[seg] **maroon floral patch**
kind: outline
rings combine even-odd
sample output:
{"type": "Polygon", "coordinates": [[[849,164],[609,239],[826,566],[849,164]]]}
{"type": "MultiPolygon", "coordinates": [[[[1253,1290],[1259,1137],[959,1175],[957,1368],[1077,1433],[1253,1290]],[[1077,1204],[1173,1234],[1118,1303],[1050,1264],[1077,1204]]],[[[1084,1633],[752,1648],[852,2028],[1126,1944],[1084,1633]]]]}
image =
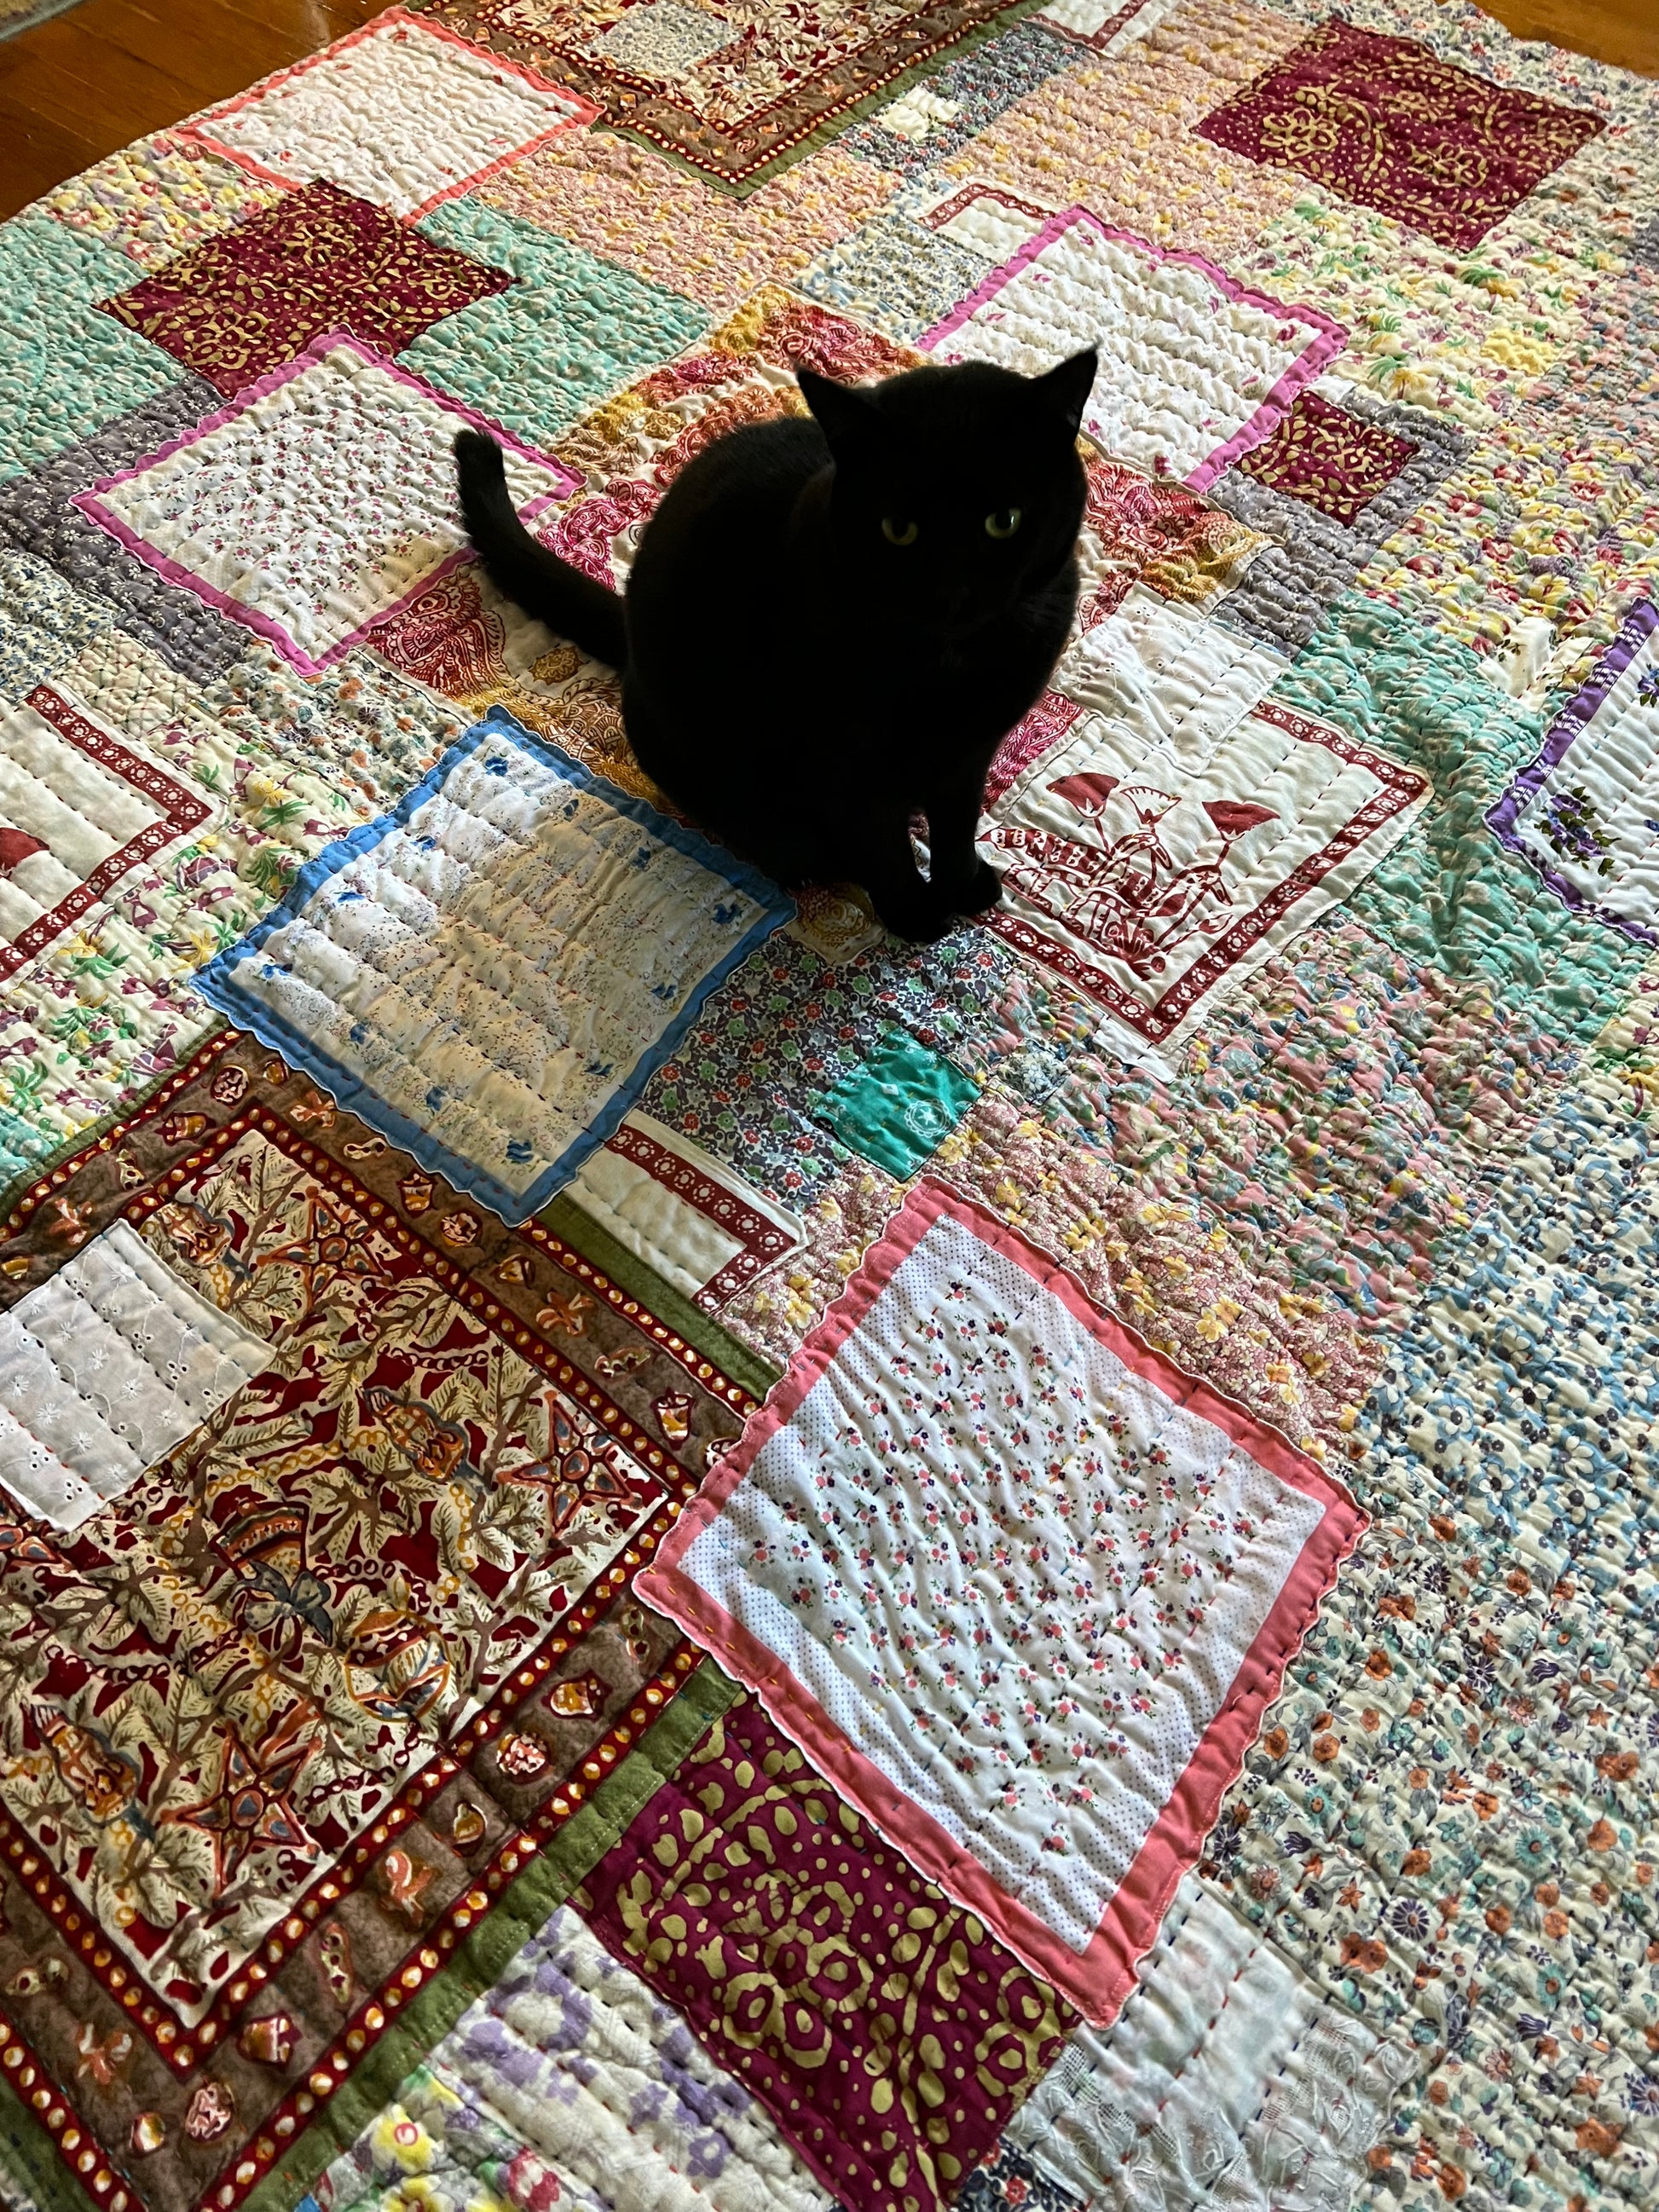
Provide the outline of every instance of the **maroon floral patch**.
{"type": "Polygon", "coordinates": [[[295,356],[324,333],[343,327],[382,353],[394,354],[435,322],[511,285],[512,276],[432,241],[385,211],[325,180],[309,184],[239,227],[188,251],[131,289],[103,303],[104,309],[230,396],[295,356]]]}
{"type": "Polygon", "coordinates": [[[1214,111],[1196,127],[1200,136],[1260,162],[1297,169],[1345,197],[1424,232],[1452,251],[1469,251],[1550,173],[1604,127],[1604,117],[1492,83],[1439,60],[1417,41],[1372,33],[1335,19],[1327,23],[1239,95],[1214,111]]]}
{"type": "Polygon", "coordinates": [[[1316,509],[1346,526],[1351,526],[1362,511],[1407,465],[1418,448],[1408,440],[1366,422],[1311,392],[1304,392],[1268,438],[1243,456],[1237,465],[1245,474],[1316,509]]]}

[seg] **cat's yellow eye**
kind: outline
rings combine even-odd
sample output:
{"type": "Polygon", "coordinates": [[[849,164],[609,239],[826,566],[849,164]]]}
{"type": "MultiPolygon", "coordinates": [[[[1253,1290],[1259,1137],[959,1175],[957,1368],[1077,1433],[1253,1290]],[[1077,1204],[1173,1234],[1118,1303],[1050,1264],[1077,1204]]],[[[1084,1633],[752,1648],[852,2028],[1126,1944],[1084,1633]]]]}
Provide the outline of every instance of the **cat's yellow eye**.
{"type": "Polygon", "coordinates": [[[916,541],[919,534],[918,525],[913,520],[903,520],[892,517],[883,519],[882,528],[884,536],[891,545],[902,548],[909,546],[916,541]]]}
{"type": "Polygon", "coordinates": [[[984,521],[985,531],[992,538],[1000,540],[1010,538],[1018,530],[1022,520],[1022,511],[1017,507],[1010,507],[988,515],[984,521]]]}

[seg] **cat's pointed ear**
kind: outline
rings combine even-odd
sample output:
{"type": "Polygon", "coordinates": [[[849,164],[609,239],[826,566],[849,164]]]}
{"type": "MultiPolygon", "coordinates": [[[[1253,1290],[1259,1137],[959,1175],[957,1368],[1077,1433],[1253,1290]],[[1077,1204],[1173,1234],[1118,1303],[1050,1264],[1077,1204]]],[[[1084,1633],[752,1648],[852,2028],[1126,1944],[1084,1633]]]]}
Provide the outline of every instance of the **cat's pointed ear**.
{"type": "Polygon", "coordinates": [[[805,368],[796,368],[797,382],[811,411],[823,430],[833,453],[839,453],[871,444],[879,433],[880,414],[868,393],[856,387],[841,384],[805,368]]]}
{"type": "Polygon", "coordinates": [[[1062,417],[1069,434],[1075,437],[1098,371],[1097,352],[1092,347],[1066,360],[1035,380],[1035,388],[1049,405],[1062,417]]]}

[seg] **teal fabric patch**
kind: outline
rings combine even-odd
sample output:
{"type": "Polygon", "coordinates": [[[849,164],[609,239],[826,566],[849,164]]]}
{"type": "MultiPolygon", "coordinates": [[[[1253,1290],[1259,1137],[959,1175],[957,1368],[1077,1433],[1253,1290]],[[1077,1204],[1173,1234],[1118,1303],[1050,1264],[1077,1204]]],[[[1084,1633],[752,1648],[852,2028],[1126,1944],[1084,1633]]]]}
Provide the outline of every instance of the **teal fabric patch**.
{"type": "Polygon", "coordinates": [[[708,313],[687,299],[648,283],[532,224],[475,201],[447,202],[416,227],[432,239],[514,274],[516,284],[434,325],[400,354],[399,363],[534,444],[554,442],[602,399],[691,345],[709,325],[708,313]]]}
{"type": "Polygon", "coordinates": [[[909,1178],[957,1126],[978,1096],[977,1085],[951,1062],[920,1044],[906,1030],[890,1030],[883,1036],[871,1058],[818,1101],[818,1114],[846,1146],[900,1179],[909,1178]]]}
{"type": "Polygon", "coordinates": [[[110,421],[179,380],[179,366],[171,356],[99,310],[97,303],[131,287],[136,273],[133,263],[47,215],[28,212],[0,228],[0,478],[20,474],[45,458],[90,435],[110,421]]]}
{"type": "Polygon", "coordinates": [[[1647,957],[1646,951],[1593,918],[1571,911],[1517,858],[1504,850],[1483,817],[1510,780],[1537,750],[1547,712],[1522,708],[1497,688],[1471,651],[1405,614],[1357,593],[1337,603],[1273,691],[1278,701],[1326,720],[1430,775],[1435,792],[1429,806],[1399,845],[1355,890],[1347,905],[1353,917],[1414,963],[1458,978],[1483,974],[1511,1010],[1540,1012],[1582,1043],[1592,1040],[1629,995],[1647,957]]]}

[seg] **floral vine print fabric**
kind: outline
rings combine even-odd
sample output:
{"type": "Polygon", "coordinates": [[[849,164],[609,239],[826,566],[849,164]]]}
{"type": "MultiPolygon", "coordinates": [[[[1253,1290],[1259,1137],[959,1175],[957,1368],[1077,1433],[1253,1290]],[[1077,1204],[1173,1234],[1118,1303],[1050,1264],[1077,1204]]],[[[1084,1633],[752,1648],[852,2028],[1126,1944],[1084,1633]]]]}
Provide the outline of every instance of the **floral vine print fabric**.
{"type": "Polygon", "coordinates": [[[757,1703],[735,1705],[575,1894],[576,1906],[615,1954],[672,1996],[713,2056],[767,2102],[805,2164],[835,2197],[892,2212],[944,2205],[1060,2050],[1071,2010],[969,1911],[957,1906],[834,1790],[757,1703]]]}
{"type": "Polygon", "coordinates": [[[0,2194],[102,2212],[998,2212],[1645,2209],[1659,2188],[1653,1495],[1659,1101],[1659,87],[1504,32],[1465,0],[424,0],[67,179],[0,234],[0,2194]],[[777,892],[681,819],[629,750],[620,677],[514,607],[471,560],[453,490],[456,431],[491,434],[532,533],[617,589],[677,473],[724,432],[800,411],[799,365],[854,384],[957,356],[1032,370],[1095,340],[1076,632],[993,768],[979,836],[1003,901],[929,948],[888,938],[854,884],[777,892]]]}

